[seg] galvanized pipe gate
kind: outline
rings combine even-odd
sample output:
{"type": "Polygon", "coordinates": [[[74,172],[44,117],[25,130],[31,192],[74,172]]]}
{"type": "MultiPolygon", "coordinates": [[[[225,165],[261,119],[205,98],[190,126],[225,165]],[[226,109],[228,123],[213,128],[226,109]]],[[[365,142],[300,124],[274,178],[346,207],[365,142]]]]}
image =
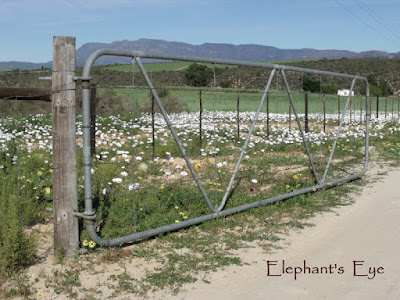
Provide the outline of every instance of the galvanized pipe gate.
{"type": "Polygon", "coordinates": [[[100,246],[114,246],[154,236],[198,224],[210,220],[230,215],[263,205],[290,198],[317,190],[330,187],[362,177],[366,173],[368,165],[368,159],[369,101],[369,86],[366,77],[281,65],[229,60],[187,56],[154,54],[137,51],[110,49],[102,49],[91,54],[84,67],[82,76],[83,140],[84,195],[85,209],[83,213],[75,212],[75,216],[84,218],[89,237],[100,246]],[[93,209],[90,138],[90,95],[91,69],[96,59],[104,55],[130,57],[136,62],[174,139],[199,190],[210,211],[209,214],[156,228],[151,229],[104,241],[97,233],[95,227],[96,214],[93,209]],[[268,80],[251,124],[249,131],[241,149],[233,172],[219,204],[214,206],[211,202],[208,195],[201,182],[198,174],[193,166],[167,113],[140,59],[146,58],[185,61],[228,65],[258,67],[271,70],[268,80]],[[248,146],[262,107],[274,76],[279,73],[282,77],[302,138],[309,162],[310,167],[315,181],[315,185],[288,193],[224,210],[246,150],[248,146]],[[364,163],[362,171],[326,183],[326,177],[331,164],[334,151],[343,126],[346,111],[350,100],[349,95],[347,99],[328,160],[322,177],[318,176],[302,126],[295,105],[286,76],[286,71],[290,71],[338,77],[351,79],[350,95],[357,80],[364,82],[366,86],[366,95],[365,146],[364,163]]]}

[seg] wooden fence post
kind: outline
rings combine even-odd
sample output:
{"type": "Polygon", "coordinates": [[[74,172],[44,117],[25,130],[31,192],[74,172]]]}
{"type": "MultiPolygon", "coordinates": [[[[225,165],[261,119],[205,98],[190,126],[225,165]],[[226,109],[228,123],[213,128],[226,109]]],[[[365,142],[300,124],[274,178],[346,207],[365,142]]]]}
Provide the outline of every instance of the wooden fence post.
{"type": "Polygon", "coordinates": [[[376,101],[376,118],[380,117],[379,116],[379,96],[377,96],[376,101]]]}
{"type": "Polygon", "coordinates": [[[75,75],[76,49],[75,46],[75,37],[63,36],[55,36],[53,39],[53,59],[52,82],[53,99],[52,103],[53,127],[53,202],[54,224],[54,247],[55,255],[68,258],[73,257],[79,245],[78,220],[72,213],[77,210],[77,179],[76,138],[75,91],[75,83],[73,79],[75,75]]]}

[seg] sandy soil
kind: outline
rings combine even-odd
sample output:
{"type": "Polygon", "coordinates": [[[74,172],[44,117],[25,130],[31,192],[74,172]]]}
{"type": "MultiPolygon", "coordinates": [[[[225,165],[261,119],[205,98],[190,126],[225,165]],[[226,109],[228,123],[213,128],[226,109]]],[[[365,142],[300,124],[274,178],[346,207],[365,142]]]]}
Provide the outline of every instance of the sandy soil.
{"type": "Polygon", "coordinates": [[[186,287],[176,296],[161,294],[155,296],[160,299],[355,299],[400,299],[400,196],[397,185],[400,181],[400,169],[390,171],[384,176],[379,176],[377,181],[364,188],[362,193],[356,197],[356,204],[336,209],[334,213],[320,214],[311,221],[317,225],[297,232],[292,231],[285,241],[287,246],[269,255],[256,248],[249,249],[242,256],[249,265],[239,267],[232,266],[212,274],[207,279],[210,284],[200,281],[186,287]],[[298,273],[295,278],[294,269],[298,273]],[[285,272],[283,274],[283,260],[285,272]]]}
{"type": "MultiPolygon", "coordinates": [[[[268,255],[256,242],[251,248],[240,250],[239,255],[246,264],[242,266],[230,266],[216,272],[203,274],[203,279],[184,286],[178,295],[173,296],[170,291],[161,291],[146,295],[145,299],[307,299],[400,299],[400,196],[397,189],[400,177],[400,169],[390,170],[387,175],[375,175],[382,169],[374,168],[367,173],[367,177],[377,179],[364,188],[361,194],[355,196],[355,204],[338,208],[332,212],[320,214],[310,220],[315,226],[290,232],[280,244],[281,248],[268,255]]],[[[110,274],[119,274],[125,271],[145,274],[146,270],[154,269],[153,263],[139,258],[126,258],[122,268],[120,263],[100,263],[94,258],[80,274],[80,281],[86,292],[79,293],[78,299],[139,299],[143,299],[135,295],[126,295],[112,296],[116,283],[110,279],[110,274]]],[[[36,294],[35,299],[69,299],[67,295],[57,295],[51,287],[55,271],[63,271],[64,266],[54,264],[52,253],[52,227],[50,223],[37,229],[41,235],[39,251],[43,260],[28,269],[28,277],[35,292],[41,292],[40,296],[36,294]]]]}

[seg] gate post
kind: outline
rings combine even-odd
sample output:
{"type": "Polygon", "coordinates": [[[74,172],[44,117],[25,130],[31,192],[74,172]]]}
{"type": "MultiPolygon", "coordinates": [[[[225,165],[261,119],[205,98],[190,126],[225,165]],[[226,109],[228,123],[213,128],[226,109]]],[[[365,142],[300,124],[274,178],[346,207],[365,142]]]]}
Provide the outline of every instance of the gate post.
{"type": "Polygon", "coordinates": [[[77,210],[77,176],[76,143],[76,130],[75,125],[76,121],[75,110],[75,84],[74,80],[75,72],[76,55],[75,44],[75,37],[65,36],[53,36],[53,55],[52,88],[53,97],[52,104],[53,148],[53,201],[54,223],[54,251],[55,255],[72,259],[79,244],[78,220],[72,213],[77,210]]]}

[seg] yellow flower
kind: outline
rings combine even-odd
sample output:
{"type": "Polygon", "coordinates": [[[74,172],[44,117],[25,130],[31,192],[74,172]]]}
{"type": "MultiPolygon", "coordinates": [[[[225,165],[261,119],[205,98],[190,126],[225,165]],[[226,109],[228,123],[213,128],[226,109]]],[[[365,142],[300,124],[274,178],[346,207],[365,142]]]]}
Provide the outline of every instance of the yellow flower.
{"type": "Polygon", "coordinates": [[[90,241],[89,244],[89,248],[94,248],[96,245],[96,243],[92,241],[90,241]]]}
{"type": "Polygon", "coordinates": [[[182,216],[184,216],[186,214],[182,212],[178,213],[182,216]]]}
{"type": "Polygon", "coordinates": [[[188,217],[187,216],[183,216],[183,219],[187,219],[188,217]]]}
{"type": "Polygon", "coordinates": [[[163,183],[160,187],[160,188],[162,191],[165,187],[163,183]]]}
{"type": "Polygon", "coordinates": [[[83,246],[85,247],[89,246],[89,242],[86,240],[85,239],[82,243],[83,246]]]}
{"type": "Polygon", "coordinates": [[[53,173],[53,169],[50,169],[49,172],[52,173],[53,173]]]}
{"type": "Polygon", "coordinates": [[[175,223],[179,223],[180,221],[179,220],[175,220],[175,223]]]}
{"type": "Polygon", "coordinates": [[[179,207],[177,206],[173,207],[176,209],[179,209],[179,207]]]}
{"type": "Polygon", "coordinates": [[[298,180],[300,178],[296,175],[294,175],[293,178],[294,180],[298,180]]]}
{"type": "Polygon", "coordinates": [[[317,191],[316,188],[311,189],[315,192],[317,191]]]}
{"type": "Polygon", "coordinates": [[[201,164],[199,163],[197,163],[193,165],[194,168],[196,172],[198,172],[201,166],[201,164]]]}
{"type": "Polygon", "coordinates": [[[50,194],[50,190],[51,191],[50,187],[46,187],[44,190],[44,192],[46,195],[50,194]]]}
{"type": "Polygon", "coordinates": [[[288,185],[285,186],[286,189],[290,189],[290,186],[288,185]]]}
{"type": "Polygon", "coordinates": [[[44,296],[43,295],[43,293],[41,292],[37,292],[37,296],[40,297],[44,296]]]}
{"type": "Polygon", "coordinates": [[[40,176],[42,175],[42,172],[41,171],[37,171],[37,175],[40,176]]]}

